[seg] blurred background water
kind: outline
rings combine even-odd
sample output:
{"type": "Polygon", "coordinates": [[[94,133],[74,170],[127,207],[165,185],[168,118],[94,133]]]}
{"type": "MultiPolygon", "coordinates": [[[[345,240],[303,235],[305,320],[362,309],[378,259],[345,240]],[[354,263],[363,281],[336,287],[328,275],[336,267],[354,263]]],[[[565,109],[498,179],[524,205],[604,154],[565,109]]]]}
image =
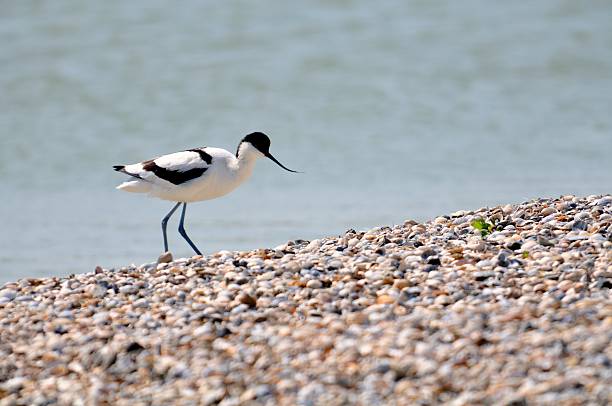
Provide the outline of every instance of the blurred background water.
{"type": "MultiPolygon", "coordinates": [[[[453,211],[571,193],[585,195],[612,192],[612,3],[608,1],[532,0],[517,2],[465,1],[222,1],[100,1],[55,0],[49,1],[2,1],[0,16],[0,171],[2,214],[0,241],[0,280],[91,271],[97,265],[110,267],[154,261],[163,248],[159,221],[173,204],[113,190],[124,179],[110,165],[135,162],[165,153],[206,145],[234,150],[241,136],[258,129],[271,135],[273,153],[287,166],[307,172],[302,175],[288,174],[268,161],[260,161],[251,181],[223,199],[189,205],[187,231],[205,252],[273,247],[290,239],[309,239],[377,226],[401,223],[408,218],[422,220],[453,211]]],[[[176,257],[192,254],[171,223],[170,244],[176,257]]]]}

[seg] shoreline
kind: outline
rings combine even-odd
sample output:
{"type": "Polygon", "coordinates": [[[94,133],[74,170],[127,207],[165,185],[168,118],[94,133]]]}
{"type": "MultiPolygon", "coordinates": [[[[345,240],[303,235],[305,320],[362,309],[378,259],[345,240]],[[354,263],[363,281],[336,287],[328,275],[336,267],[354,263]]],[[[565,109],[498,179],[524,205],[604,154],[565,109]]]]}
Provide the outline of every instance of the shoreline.
{"type": "Polygon", "coordinates": [[[398,403],[505,404],[515,402],[576,404],[585,403],[604,404],[611,398],[612,362],[612,195],[582,197],[566,196],[556,199],[537,199],[519,204],[457,212],[423,223],[407,220],[404,224],[304,242],[291,241],[273,249],[238,252],[221,251],[213,254],[111,270],[103,269],[62,278],[23,279],[0,286],[0,405],[54,402],[82,404],[143,402],[157,404],[289,404],[398,403]]]}

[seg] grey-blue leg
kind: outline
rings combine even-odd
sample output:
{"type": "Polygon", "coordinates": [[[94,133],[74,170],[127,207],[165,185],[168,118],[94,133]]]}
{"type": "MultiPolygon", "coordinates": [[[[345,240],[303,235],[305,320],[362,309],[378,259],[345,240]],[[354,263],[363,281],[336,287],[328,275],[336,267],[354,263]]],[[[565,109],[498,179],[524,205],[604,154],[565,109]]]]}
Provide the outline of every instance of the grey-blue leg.
{"type": "Polygon", "coordinates": [[[186,209],[186,203],[183,203],[183,207],[180,220],[179,227],[178,231],[184,238],[195,252],[196,254],[201,255],[202,255],[198,248],[195,245],[188,236],[184,228],[184,220],[186,209]]]}
{"type": "Polygon", "coordinates": [[[180,202],[175,205],[167,215],[162,219],[162,224],[161,222],[163,235],[164,245],[164,251],[167,252],[168,250],[167,234],[166,231],[167,224],[170,218],[176,210],[181,204],[180,202]]]}

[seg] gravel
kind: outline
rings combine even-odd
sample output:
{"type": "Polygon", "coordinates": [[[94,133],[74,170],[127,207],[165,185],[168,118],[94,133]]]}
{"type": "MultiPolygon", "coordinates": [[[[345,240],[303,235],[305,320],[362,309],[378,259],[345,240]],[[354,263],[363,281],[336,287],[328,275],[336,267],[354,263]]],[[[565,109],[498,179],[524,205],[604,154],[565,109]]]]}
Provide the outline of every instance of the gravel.
{"type": "Polygon", "coordinates": [[[219,405],[259,404],[314,405],[366,404],[461,405],[486,404],[609,404],[611,400],[612,370],[612,195],[533,200],[525,203],[457,212],[422,223],[408,220],[404,224],[309,241],[291,241],[276,248],[241,252],[220,251],[212,255],[172,260],[170,253],[150,264],[94,271],[65,278],[23,279],[0,287],[0,405],[93,404],[136,405],[194,404],[219,405]],[[481,231],[471,226],[474,219],[483,219],[492,229],[481,231]]]}

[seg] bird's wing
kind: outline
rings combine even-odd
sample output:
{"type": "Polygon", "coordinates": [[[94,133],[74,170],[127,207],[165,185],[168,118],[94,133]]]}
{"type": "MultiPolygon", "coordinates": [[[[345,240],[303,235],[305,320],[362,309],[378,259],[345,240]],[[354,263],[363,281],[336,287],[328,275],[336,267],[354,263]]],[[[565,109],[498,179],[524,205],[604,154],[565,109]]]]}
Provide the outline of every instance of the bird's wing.
{"type": "Polygon", "coordinates": [[[174,185],[179,185],[202,176],[208,170],[212,163],[212,156],[207,153],[204,148],[200,148],[164,155],[154,159],[126,166],[118,170],[127,174],[142,180],[166,186],[168,182],[174,185]]]}

